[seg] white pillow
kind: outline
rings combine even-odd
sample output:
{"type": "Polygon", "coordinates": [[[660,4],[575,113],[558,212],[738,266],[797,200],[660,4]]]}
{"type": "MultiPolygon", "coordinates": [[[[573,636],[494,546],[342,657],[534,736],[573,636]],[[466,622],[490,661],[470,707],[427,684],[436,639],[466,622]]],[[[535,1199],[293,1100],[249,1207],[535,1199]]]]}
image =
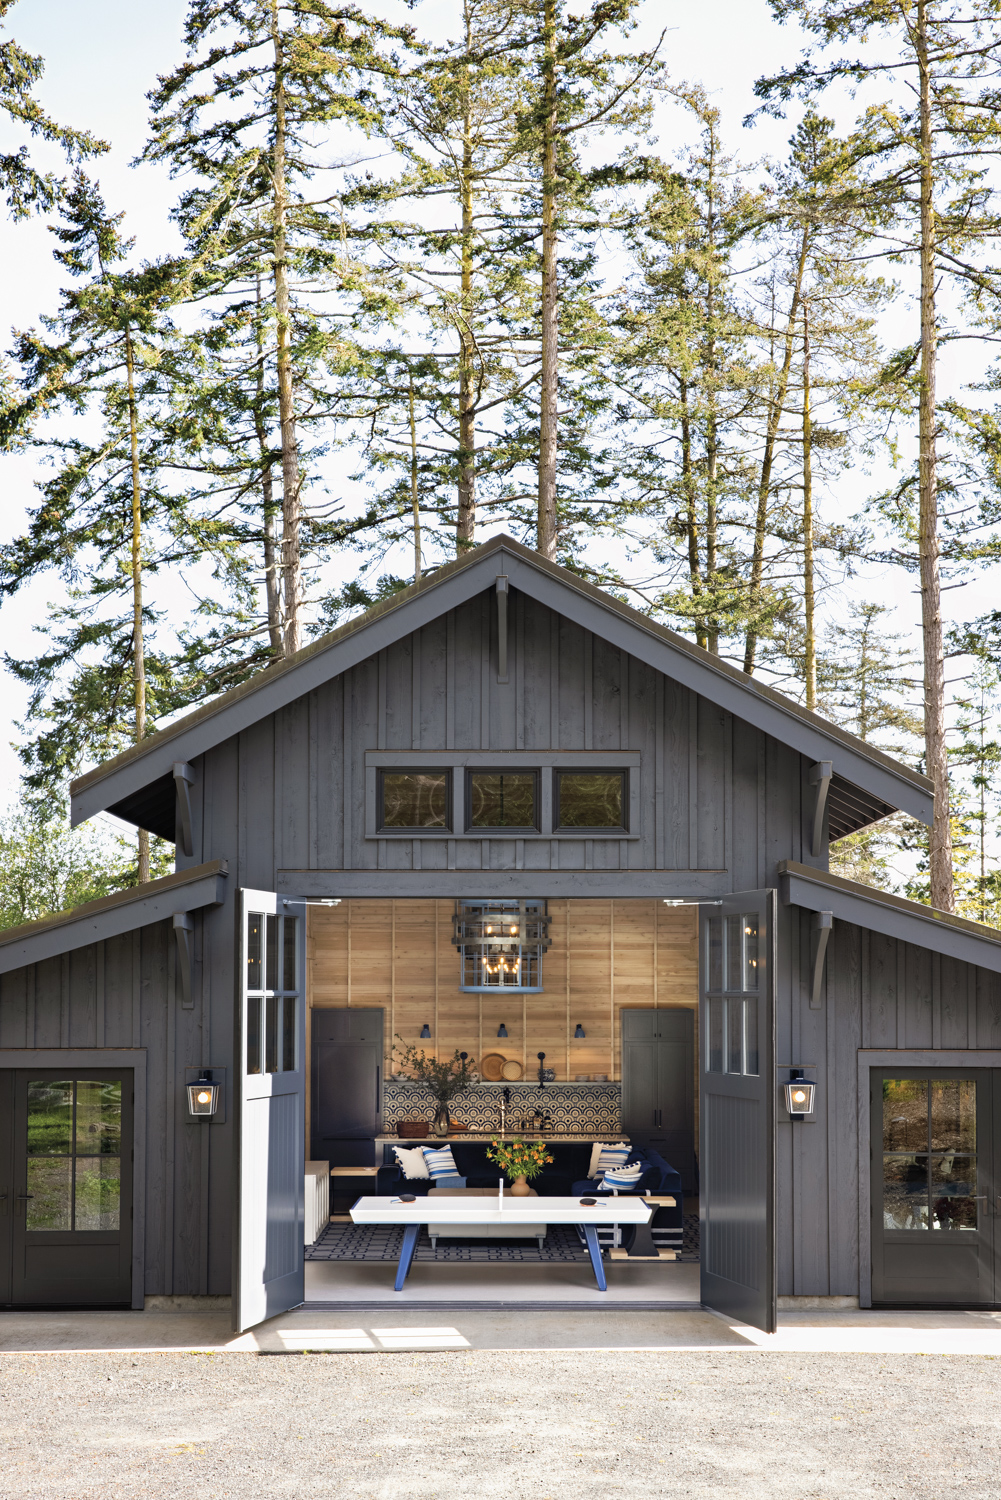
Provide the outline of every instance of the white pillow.
{"type": "Polygon", "coordinates": [[[625,1166],[631,1149],[625,1142],[614,1144],[597,1142],[593,1144],[589,1169],[587,1175],[589,1180],[594,1178],[609,1167],[625,1166]],[[602,1155],[605,1151],[611,1154],[602,1162],[602,1155]]]}
{"type": "Polygon", "coordinates": [[[421,1147],[411,1149],[394,1147],[394,1152],[406,1178],[410,1179],[429,1178],[427,1162],[421,1147]]]}

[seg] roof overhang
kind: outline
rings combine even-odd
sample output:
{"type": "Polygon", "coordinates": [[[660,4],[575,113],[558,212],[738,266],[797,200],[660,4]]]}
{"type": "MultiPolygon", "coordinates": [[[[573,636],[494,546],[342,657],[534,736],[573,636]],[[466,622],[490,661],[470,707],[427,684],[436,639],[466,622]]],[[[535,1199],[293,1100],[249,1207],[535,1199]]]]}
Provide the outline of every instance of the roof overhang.
{"type": "MultiPolygon", "coordinates": [[[[510,585],[636,657],[814,761],[832,760],[836,788],[856,789],[869,810],[855,828],[897,808],[928,824],[933,820],[932,782],[582,579],[504,536],[489,542],[277,664],[76,780],[71,786],[73,826],[104,810],[114,810],[132,822],[155,782],[161,786],[161,800],[172,798],[170,779],[174,762],[189,762],[233,736],[492,587],[499,573],[507,575],[510,585]]],[[[172,801],[146,812],[163,828],[172,826],[172,801]]]]}
{"type": "Polygon", "coordinates": [[[919,903],[849,881],[837,876],[790,861],[778,864],[780,894],[784,904],[800,906],[813,911],[831,911],[835,918],[995,972],[1001,972],[1001,931],[932,908],[919,903]]]}
{"type": "Polygon", "coordinates": [[[228,866],[226,861],[215,860],[83,905],[75,909],[0,932],[0,973],[5,973],[160,921],[173,915],[223,903],[228,866]]]}

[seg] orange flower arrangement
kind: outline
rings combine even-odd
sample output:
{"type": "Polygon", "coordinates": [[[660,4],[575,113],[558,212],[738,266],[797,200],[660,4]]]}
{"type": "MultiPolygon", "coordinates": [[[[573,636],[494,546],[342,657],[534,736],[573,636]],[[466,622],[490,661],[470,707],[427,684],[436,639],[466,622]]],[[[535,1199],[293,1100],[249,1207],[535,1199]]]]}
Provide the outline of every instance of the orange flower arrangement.
{"type": "Polygon", "coordinates": [[[494,1138],[486,1151],[487,1159],[500,1166],[507,1177],[513,1181],[520,1177],[530,1181],[541,1174],[545,1165],[553,1162],[554,1158],[547,1153],[545,1145],[540,1142],[525,1142],[519,1139],[504,1143],[494,1138]]]}

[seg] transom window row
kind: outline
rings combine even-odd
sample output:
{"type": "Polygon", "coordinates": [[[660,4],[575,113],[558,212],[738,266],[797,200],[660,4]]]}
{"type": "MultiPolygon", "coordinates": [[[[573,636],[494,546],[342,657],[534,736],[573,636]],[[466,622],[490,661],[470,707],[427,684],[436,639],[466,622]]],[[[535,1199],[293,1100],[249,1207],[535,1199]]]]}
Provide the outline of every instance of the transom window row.
{"type": "MultiPolygon", "coordinates": [[[[534,833],[540,831],[540,795],[542,775],[552,775],[553,831],[589,832],[628,831],[628,769],[614,768],[582,771],[574,769],[546,772],[533,768],[507,770],[479,769],[465,771],[464,832],[504,829],[513,833],[534,833]]],[[[379,771],[378,828],[389,832],[414,831],[454,832],[453,773],[452,769],[392,770],[379,771]]]]}

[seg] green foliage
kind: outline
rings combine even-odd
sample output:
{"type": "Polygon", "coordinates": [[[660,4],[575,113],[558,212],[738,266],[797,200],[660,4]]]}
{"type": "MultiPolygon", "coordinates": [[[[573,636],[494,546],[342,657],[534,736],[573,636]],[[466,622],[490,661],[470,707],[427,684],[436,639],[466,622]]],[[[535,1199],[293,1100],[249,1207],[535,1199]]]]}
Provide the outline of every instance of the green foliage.
{"type": "Polygon", "coordinates": [[[411,1044],[405,1043],[402,1037],[396,1036],[402,1046],[394,1049],[394,1054],[398,1055],[401,1067],[407,1070],[413,1080],[427,1087],[439,1104],[445,1106],[461,1090],[474,1086],[479,1080],[475,1077],[468,1058],[463,1058],[457,1048],[451,1059],[440,1060],[411,1044]]]}
{"type": "MultiPolygon", "coordinates": [[[[42,805],[18,806],[0,819],[0,857],[5,875],[0,885],[0,926],[7,928],[55,914],[137,884],[136,848],[121,834],[93,824],[71,831],[66,818],[42,805]]],[[[152,878],[169,873],[173,870],[173,846],[156,839],[152,853],[152,878]]]]}

